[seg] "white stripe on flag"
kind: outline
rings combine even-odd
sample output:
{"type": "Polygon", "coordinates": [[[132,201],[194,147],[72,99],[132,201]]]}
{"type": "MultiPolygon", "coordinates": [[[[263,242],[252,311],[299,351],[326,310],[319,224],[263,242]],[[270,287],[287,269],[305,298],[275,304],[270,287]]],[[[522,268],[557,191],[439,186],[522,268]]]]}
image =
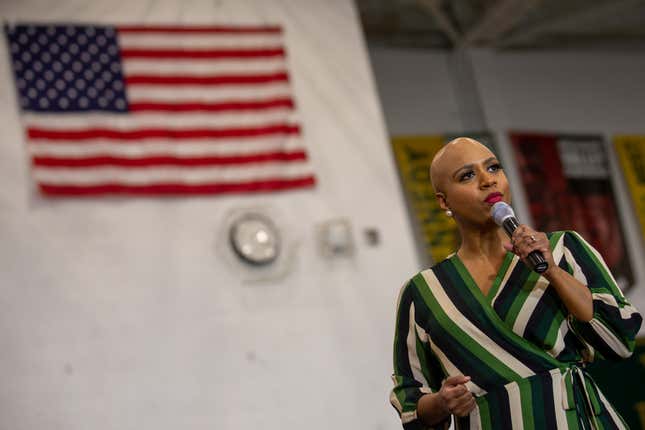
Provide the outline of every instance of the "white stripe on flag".
{"type": "Polygon", "coordinates": [[[99,127],[123,131],[141,128],[152,128],[165,127],[169,129],[212,128],[228,128],[261,127],[270,124],[297,124],[297,117],[292,110],[277,110],[231,113],[183,113],[163,114],[138,112],[127,114],[90,114],[82,116],[47,114],[24,114],[25,123],[28,128],[43,128],[53,130],[73,131],[99,127]]]}
{"type": "Polygon", "coordinates": [[[245,73],[249,74],[266,73],[270,73],[287,70],[287,66],[284,58],[278,57],[276,58],[254,58],[242,60],[236,59],[223,59],[216,61],[186,61],[180,62],[173,59],[156,59],[134,58],[123,59],[122,62],[126,74],[186,74],[190,75],[211,74],[234,74],[245,73]]]}
{"type": "Polygon", "coordinates": [[[72,169],[52,168],[34,166],[33,171],[37,182],[53,185],[96,185],[115,182],[120,184],[137,185],[144,185],[158,183],[178,182],[186,184],[195,184],[217,182],[228,182],[253,181],[276,178],[285,179],[293,179],[311,175],[313,170],[308,162],[299,163],[264,163],[255,165],[251,168],[246,165],[223,166],[216,169],[199,167],[158,167],[136,168],[105,167],[77,168],[72,169]]]}
{"type": "Polygon", "coordinates": [[[177,49],[186,48],[190,49],[205,48],[211,49],[254,48],[259,49],[268,48],[272,49],[284,46],[284,37],[280,34],[247,34],[243,35],[237,34],[232,35],[223,33],[200,34],[190,33],[166,33],[162,34],[144,33],[130,33],[118,32],[118,41],[121,48],[126,48],[177,49]]]}
{"type": "Polygon", "coordinates": [[[148,101],[171,102],[178,103],[196,101],[219,102],[238,100],[250,101],[263,100],[269,98],[279,98],[290,97],[290,87],[288,83],[281,82],[258,85],[195,86],[177,86],[173,87],[153,85],[136,85],[128,86],[127,91],[128,97],[130,102],[148,101]]]}
{"type": "Polygon", "coordinates": [[[265,137],[241,142],[235,139],[221,139],[223,140],[193,142],[185,141],[178,143],[172,140],[154,139],[143,141],[139,141],[134,144],[125,143],[121,144],[106,139],[94,140],[82,143],[59,141],[55,143],[48,143],[44,141],[37,143],[30,143],[28,147],[31,155],[43,157],[80,158],[95,156],[115,156],[127,158],[135,158],[158,155],[179,156],[177,157],[222,156],[241,155],[265,152],[273,152],[282,150],[292,152],[305,149],[299,137],[292,137],[285,139],[281,137],[265,137]]]}

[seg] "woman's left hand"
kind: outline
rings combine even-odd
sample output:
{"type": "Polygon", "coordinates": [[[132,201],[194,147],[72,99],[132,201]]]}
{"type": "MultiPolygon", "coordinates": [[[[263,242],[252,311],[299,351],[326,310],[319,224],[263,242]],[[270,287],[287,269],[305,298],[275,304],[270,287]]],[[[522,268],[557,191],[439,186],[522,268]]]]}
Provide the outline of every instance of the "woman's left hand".
{"type": "Polygon", "coordinates": [[[550,248],[548,239],[545,233],[536,231],[522,223],[514,232],[511,238],[511,242],[503,244],[505,249],[519,256],[528,267],[532,267],[527,256],[534,251],[540,251],[544,258],[548,264],[548,270],[541,275],[545,275],[554,269],[555,265],[550,248]]]}

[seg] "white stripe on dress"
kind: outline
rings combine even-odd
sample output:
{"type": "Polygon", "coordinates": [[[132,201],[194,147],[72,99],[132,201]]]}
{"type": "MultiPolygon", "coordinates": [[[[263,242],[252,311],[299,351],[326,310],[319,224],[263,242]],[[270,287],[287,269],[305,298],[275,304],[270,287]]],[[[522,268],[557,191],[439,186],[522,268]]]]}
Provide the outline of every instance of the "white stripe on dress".
{"type": "Polygon", "coordinates": [[[609,414],[619,430],[629,430],[624,424],[621,418],[617,414],[613,406],[605,397],[601,390],[598,388],[597,390],[600,400],[604,405],[609,414]]]}
{"type": "Polygon", "coordinates": [[[414,379],[419,382],[425,387],[429,387],[429,384],[421,370],[421,365],[417,351],[416,329],[415,314],[415,308],[414,303],[412,303],[409,310],[409,325],[408,334],[406,340],[408,352],[408,359],[414,379]]]}
{"type": "Polygon", "coordinates": [[[507,384],[505,388],[508,394],[510,410],[521,412],[519,413],[511,413],[511,421],[513,430],[523,430],[523,414],[521,413],[522,409],[522,401],[519,386],[516,382],[512,382],[514,383],[507,384]]]}
{"type": "Polygon", "coordinates": [[[480,411],[479,406],[480,405],[476,404],[475,408],[472,410],[469,416],[469,428],[472,430],[480,430],[482,427],[480,411]]]}
{"type": "Polygon", "coordinates": [[[632,353],[623,343],[622,341],[615,336],[613,332],[606,327],[603,323],[594,318],[595,319],[590,320],[589,323],[598,336],[602,338],[602,339],[615,353],[621,357],[626,358],[630,357],[632,353]]]}
{"type": "Polygon", "coordinates": [[[554,369],[549,372],[551,376],[553,397],[554,397],[554,411],[558,430],[564,430],[568,429],[568,422],[566,416],[566,412],[564,408],[563,396],[567,392],[562,390],[566,388],[563,383],[563,376],[559,369],[554,369]]]}
{"type": "Polygon", "coordinates": [[[620,313],[621,319],[627,319],[631,318],[633,314],[638,313],[638,310],[630,304],[627,304],[621,307],[618,303],[616,299],[613,295],[605,293],[593,293],[592,298],[603,302],[606,304],[616,308],[620,313]]]}
{"type": "MultiPolygon", "coordinates": [[[[403,408],[399,400],[394,391],[393,389],[390,393],[390,402],[398,411],[401,415],[403,408]]],[[[394,374],[391,378],[395,386],[399,383],[396,380],[394,374]]]]}
{"type": "Polygon", "coordinates": [[[415,410],[413,411],[405,412],[401,414],[401,420],[403,424],[404,424],[408,423],[417,419],[417,411],[415,410]]]}
{"type": "Polygon", "coordinates": [[[587,286],[587,280],[581,268],[576,261],[569,249],[568,248],[564,250],[565,260],[572,266],[573,272],[572,276],[582,283],[583,285],[587,286]]]}

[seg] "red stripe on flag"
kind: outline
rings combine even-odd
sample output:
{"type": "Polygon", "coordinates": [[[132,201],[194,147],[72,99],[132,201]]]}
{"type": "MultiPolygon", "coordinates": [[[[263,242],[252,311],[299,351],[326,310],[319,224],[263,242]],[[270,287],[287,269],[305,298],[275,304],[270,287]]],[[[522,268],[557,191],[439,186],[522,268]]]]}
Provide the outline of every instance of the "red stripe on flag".
{"type": "Polygon", "coordinates": [[[77,158],[42,157],[33,157],[33,164],[37,166],[50,167],[79,168],[102,166],[136,167],[165,166],[183,166],[188,167],[233,165],[279,161],[284,162],[301,161],[307,159],[306,153],[302,151],[278,151],[267,153],[259,153],[244,155],[220,156],[209,156],[185,158],[170,156],[154,156],[139,158],[129,158],[109,156],[101,156],[77,158]]]}
{"type": "Polygon", "coordinates": [[[150,33],[173,34],[177,33],[182,34],[210,34],[227,33],[240,35],[247,34],[282,34],[282,29],[278,26],[193,26],[189,27],[179,26],[119,26],[117,28],[119,33],[150,33]]]}
{"type": "Polygon", "coordinates": [[[128,106],[129,111],[133,112],[142,111],[160,111],[177,112],[200,111],[208,111],[212,112],[221,111],[236,111],[265,110],[277,108],[294,108],[294,103],[292,99],[288,98],[275,99],[260,101],[235,101],[216,103],[190,102],[191,103],[159,103],[145,100],[134,103],[130,103],[128,106]]]}
{"type": "Polygon", "coordinates": [[[51,196],[68,196],[89,197],[107,194],[154,195],[177,195],[186,194],[199,195],[233,193],[247,193],[269,191],[276,191],[311,187],[315,185],[315,177],[310,175],[299,178],[291,179],[271,179],[245,182],[198,184],[162,183],[150,185],[127,185],[111,183],[98,185],[82,186],[39,184],[40,191],[51,196]]]}
{"type": "Polygon", "coordinates": [[[80,140],[101,139],[130,140],[135,141],[140,139],[153,138],[182,139],[207,139],[230,138],[250,138],[269,135],[296,135],[300,133],[300,126],[287,124],[277,124],[260,127],[256,127],[217,129],[186,129],[182,130],[164,129],[142,129],[125,131],[121,130],[98,128],[71,131],[54,129],[47,129],[32,127],[28,128],[28,135],[30,139],[59,140],[80,140]]]}
{"type": "Polygon", "coordinates": [[[238,84],[262,84],[272,82],[288,82],[288,76],[286,72],[255,75],[230,75],[208,76],[188,76],[168,75],[164,76],[154,75],[130,75],[125,77],[125,81],[127,85],[145,84],[146,85],[215,85],[238,84]]]}
{"type": "Polygon", "coordinates": [[[274,48],[242,49],[243,48],[233,49],[199,50],[189,49],[184,50],[178,49],[154,49],[132,48],[127,48],[120,51],[121,57],[125,59],[140,58],[149,58],[166,59],[171,58],[176,60],[185,59],[209,59],[232,58],[254,58],[277,57],[285,57],[285,50],[279,46],[274,48]]]}

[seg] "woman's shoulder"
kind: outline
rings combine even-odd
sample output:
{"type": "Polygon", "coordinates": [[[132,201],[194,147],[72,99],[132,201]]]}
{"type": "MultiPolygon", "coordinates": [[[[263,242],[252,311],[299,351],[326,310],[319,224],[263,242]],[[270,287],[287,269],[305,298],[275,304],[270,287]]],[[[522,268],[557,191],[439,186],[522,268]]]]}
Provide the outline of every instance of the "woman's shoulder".
{"type": "Polygon", "coordinates": [[[570,236],[575,236],[580,237],[580,235],[577,231],[573,230],[558,230],[556,231],[546,232],[546,233],[548,237],[561,236],[565,236],[563,235],[570,236]]]}
{"type": "Polygon", "coordinates": [[[584,238],[575,230],[560,230],[546,233],[548,239],[552,246],[552,248],[562,243],[565,247],[567,243],[574,243],[585,242],[584,238]]]}

